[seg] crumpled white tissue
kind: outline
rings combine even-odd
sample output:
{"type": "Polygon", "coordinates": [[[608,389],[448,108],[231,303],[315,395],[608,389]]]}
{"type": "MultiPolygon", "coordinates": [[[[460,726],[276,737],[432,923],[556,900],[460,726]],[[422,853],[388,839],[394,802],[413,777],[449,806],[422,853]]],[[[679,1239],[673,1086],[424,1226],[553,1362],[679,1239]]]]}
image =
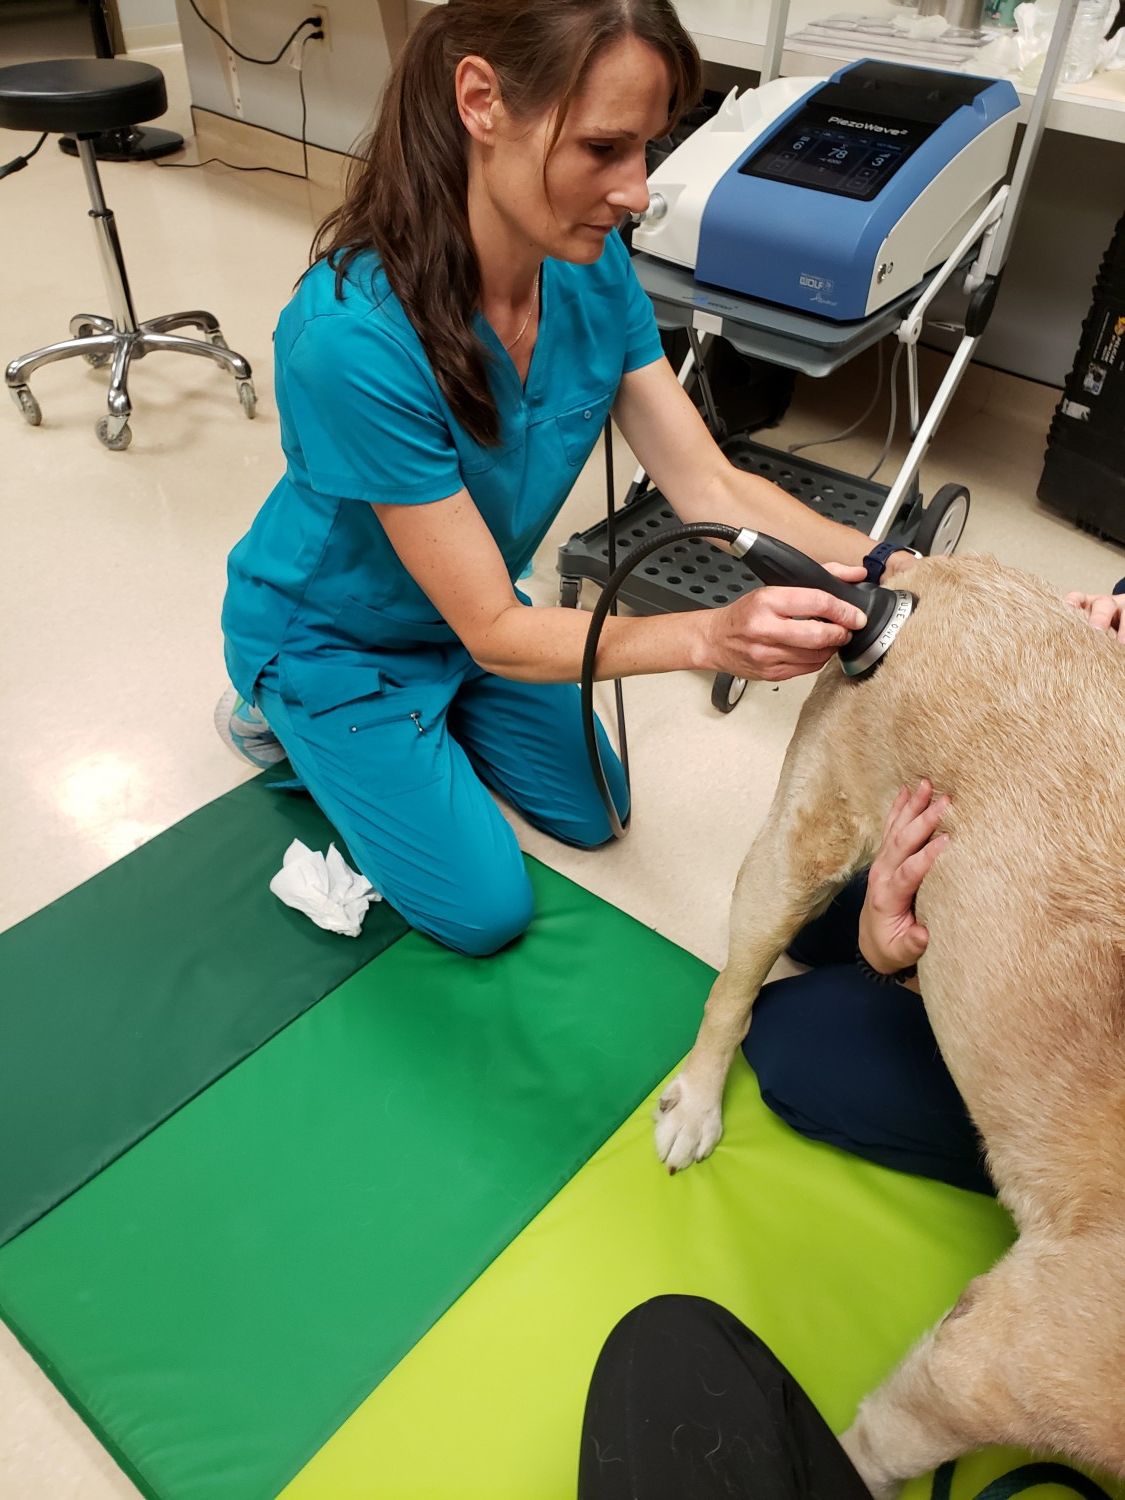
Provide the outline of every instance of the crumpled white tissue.
{"type": "Polygon", "coordinates": [[[282,867],[270,881],[270,891],[287,905],[302,912],[322,929],[353,937],[360,935],[363,919],[371,903],[383,898],[364,877],[351,869],[334,845],[330,844],[327,856],[310,849],[295,838],[285,853],[282,867]]]}

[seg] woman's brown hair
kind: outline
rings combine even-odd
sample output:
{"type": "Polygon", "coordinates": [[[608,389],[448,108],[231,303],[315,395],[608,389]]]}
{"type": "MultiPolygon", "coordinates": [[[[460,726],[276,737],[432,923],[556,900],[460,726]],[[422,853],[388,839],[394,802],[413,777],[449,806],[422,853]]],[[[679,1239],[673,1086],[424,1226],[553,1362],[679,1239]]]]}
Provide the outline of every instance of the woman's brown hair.
{"type": "Polygon", "coordinates": [[[547,156],[558,140],[572,100],[581,89],[594,59],[606,46],[631,35],[651,45],[669,65],[673,86],[669,108],[673,122],[694,101],[701,85],[699,57],[670,0],[451,0],[428,11],[411,33],[390,75],[379,116],[365,151],[352,166],[344,202],[321,224],[313,244],[313,262],[325,257],[336,274],[336,295],[341,297],[344,278],[355,256],[372,249],[378,253],[391,287],[418,334],[441,389],[456,419],[480,444],[491,445],[499,441],[499,421],[487,374],[488,354],[471,326],[481,293],[479,268],[470,235],[467,206],[467,134],[457,110],[454,76],[459,61],[470,54],[484,57],[497,72],[505,108],[516,119],[532,118],[555,106],[557,114],[547,156]]]}

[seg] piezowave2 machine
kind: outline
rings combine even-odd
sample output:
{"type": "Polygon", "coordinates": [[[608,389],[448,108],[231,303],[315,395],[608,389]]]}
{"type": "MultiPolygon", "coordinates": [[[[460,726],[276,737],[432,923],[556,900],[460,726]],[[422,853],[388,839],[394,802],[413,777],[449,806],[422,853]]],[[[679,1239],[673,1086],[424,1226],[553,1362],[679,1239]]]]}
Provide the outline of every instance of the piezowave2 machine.
{"type": "Polygon", "coordinates": [[[1018,95],[1007,81],[867,60],[843,67],[828,80],[783,79],[728,99],[650,178],[650,206],[634,233],[634,248],[694,270],[696,280],[838,321],[863,319],[918,284],[958,244],[1007,172],[1017,120],[1018,95]]]}
{"type": "MultiPolygon", "coordinates": [[[[707,418],[717,437],[721,429],[703,362],[709,339],[722,338],[744,355],[822,378],[888,336],[900,344],[891,365],[892,419],[881,461],[865,480],[794,456],[805,444],[781,453],[738,433],[723,442],[731,463],[772,479],[809,506],[881,540],[891,531],[923,553],[953,551],[968,513],[968,490],[947,483],[922,507],[919,467],[989,321],[1014,229],[1046,125],[1078,0],[1061,0],[1010,183],[1007,174],[1018,114],[1014,88],[997,80],[868,60],[841,69],[828,80],[779,78],[790,0],[771,0],[759,88],[727,97],[718,115],[695,131],[650,175],[650,204],[633,234],[634,266],[664,329],[686,329],[690,346],[679,379],[697,379],[707,418]],[[936,295],[956,280],[967,299],[960,340],[925,414],[920,407],[916,346],[936,295]],[[873,483],[894,431],[897,358],[906,353],[910,447],[890,487],[873,483]]],[[[584,578],[603,587],[590,627],[582,674],[582,712],[592,772],[615,836],[627,828],[614,807],[594,733],[593,693],[598,634],[617,597],[644,614],[722,605],[761,583],[823,583],[818,566],[770,537],[717,524],[679,526],[667,499],[638,471],[615,523],[611,427],[606,423],[607,519],[559,548],[560,604],[577,606],[584,578]],[[709,537],[728,543],[734,556],[710,545],[709,537]]],[[[874,668],[911,617],[911,595],[860,585],[868,626],[846,648],[845,670],[857,681],[874,668]]],[[[728,713],[746,684],[720,672],[711,702],[728,713]]],[[[619,747],[628,783],[628,759],[618,682],[619,747]]]]}

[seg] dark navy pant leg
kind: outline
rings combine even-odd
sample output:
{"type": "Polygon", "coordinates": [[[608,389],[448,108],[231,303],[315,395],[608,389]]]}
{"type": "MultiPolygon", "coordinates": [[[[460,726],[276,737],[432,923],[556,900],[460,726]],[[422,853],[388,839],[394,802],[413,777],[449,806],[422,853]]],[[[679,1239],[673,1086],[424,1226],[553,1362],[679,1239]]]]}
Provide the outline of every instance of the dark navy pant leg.
{"type": "Polygon", "coordinates": [[[853,878],[836,896],[822,915],[806,925],[790,945],[788,953],[794,961],[812,967],[853,962],[856,953],[859,919],[866,895],[868,872],[865,870],[853,878]]]}
{"type": "Polygon", "coordinates": [[[757,1001],[743,1051],[756,1073],[764,1102],[798,1132],[880,1164],[990,1195],[995,1191],[985,1169],[977,1133],[940,1054],[920,998],[902,985],[881,985],[866,978],[853,964],[833,965],[767,985],[757,1001]]]}

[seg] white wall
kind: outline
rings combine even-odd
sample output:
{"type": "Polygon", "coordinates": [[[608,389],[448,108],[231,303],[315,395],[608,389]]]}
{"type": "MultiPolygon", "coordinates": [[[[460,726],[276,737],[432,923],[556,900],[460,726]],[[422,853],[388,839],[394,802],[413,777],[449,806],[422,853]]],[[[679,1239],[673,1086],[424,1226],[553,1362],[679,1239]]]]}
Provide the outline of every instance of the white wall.
{"type": "Polygon", "coordinates": [[[144,47],[175,44],[179,38],[175,0],[117,0],[116,6],[127,50],[137,50],[144,47]]]}
{"type": "Polygon", "coordinates": [[[176,22],[176,0],[117,0],[117,8],[123,29],[151,26],[176,22]]]}
{"type": "MultiPolygon", "coordinates": [[[[305,50],[305,87],[308,106],[307,138],[310,143],[337,151],[349,151],[372,118],[389,70],[390,58],[404,31],[405,0],[327,0],[332,49],[311,42],[305,50]]],[[[272,69],[236,60],[232,71],[225,47],[202,26],[185,0],[176,0],[193,105],[299,139],[301,114],[297,75],[286,61],[272,69]]],[[[258,57],[272,56],[299,21],[310,13],[309,0],[197,0],[203,13],[245,52],[258,57]]]]}

